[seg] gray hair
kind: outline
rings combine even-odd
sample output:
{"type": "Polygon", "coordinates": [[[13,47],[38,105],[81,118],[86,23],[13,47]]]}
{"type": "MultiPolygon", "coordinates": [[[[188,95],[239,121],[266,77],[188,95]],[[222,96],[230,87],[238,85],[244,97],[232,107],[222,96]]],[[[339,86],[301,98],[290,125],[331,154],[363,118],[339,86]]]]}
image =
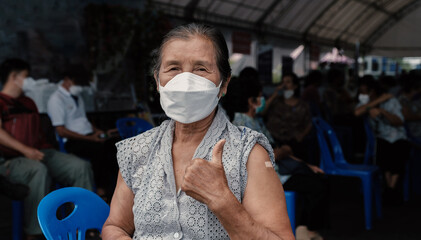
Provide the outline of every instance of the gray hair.
{"type": "Polygon", "coordinates": [[[176,39],[182,39],[187,40],[194,36],[201,36],[211,41],[213,45],[216,52],[216,60],[219,71],[223,82],[227,81],[227,80],[231,75],[231,68],[229,62],[229,54],[226,42],[224,37],[222,33],[217,29],[213,27],[202,24],[190,23],[190,24],[179,26],[173,29],[165,35],[159,47],[153,52],[152,69],[152,74],[158,75],[161,66],[162,58],[162,51],[165,44],[171,40],[176,39]]]}

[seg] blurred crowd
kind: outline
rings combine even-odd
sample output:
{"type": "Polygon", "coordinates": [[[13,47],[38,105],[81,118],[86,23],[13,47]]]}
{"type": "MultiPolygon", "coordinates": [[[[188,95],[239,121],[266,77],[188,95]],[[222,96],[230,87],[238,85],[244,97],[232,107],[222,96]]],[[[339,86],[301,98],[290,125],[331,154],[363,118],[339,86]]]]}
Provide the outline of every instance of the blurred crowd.
{"type": "Polygon", "coordinates": [[[295,191],[300,195],[302,212],[297,217],[297,238],[320,239],[319,231],[327,226],[328,222],[327,196],[328,190],[323,170],[319,168],[320,160],[316,134],[312,122],[312,118],[322,118],[333,127],[340,141],[347,160],[352,163],[363,163],[366,142],[366,131],[372,131],[376,139],[375,156],[367,163],[378,165],[382,173],[384,183],[383,198],[386,204],[398,205],[402,203],[402,177],[405,173],[405,166],[409,160],[411,147],[418,145],[421,138],[421,75],[418,71],[404,72],[397,78],[390,76],[381,76],[376,79],[369,75],[356,79],[351,78],[346,81],[346,72],[342,69],[332,68],[325,72],[317,70],[309,72],[307,76],[299,79],[293,72],[285,73],[280,84],[265,91],[259,80],[259,72],[255,69],[247,66],[238,76],[231,79],[227,93],[222,102],[222,107],[234,125],[249,127],[266,135],[274,149],[276,160],[276,169],[285,190],[295,191]]]}
{"type": "MultiPolygon", "coordinates": [[[[257,69],[246,67],[239,75],[231,78],[226,96],[221,99],[220,106],[233,124],[247,127],[264,134],[272,145],[276,160],[276,170],[285,190],[297,192],[300,196],[300,213],[297,218],[297,236],[304,235],[309,239],[322,239],[319,232],[328,225],[328,190],[326,177],[320,166],[320,154],[312,118],[321,118],[334,127],[348,161],[358,163],[362,161],[365,151],[367,128],[373,133],[376,139],[375,156],[369,163],[378,165],[382,172],[384,183],[383,194],[386,204],[400,204],[402,200],[402,177],[405,173],[411,150],[415,146],[419,146],[421,139],[421,75],[418,71],[404,72],[397,78],[390,76],[375,77],[367,75],[357,79],[345,80],[345,71],[333,68],[324,73],[315,69],[302,79],[292,72],[283,73],[281,84],[275,86],[262,86],[257,69]]],[[[23,94],[35,84],[29,77],[30,67],[28,63],[19,59],[9,59],[0,64],[0,79],[3,86],[0,95],[0,192],[16,200],[25,199],[25,230],[29,238],[41,234],[36,218],[36,208],[40,200],[50,191],[52,183],[65,186],[79,186],[95,191],[106,200],[111,197],[117,173],[116,150],[114,145],[120,138],[116,129],[103,130],[95,127],[87,118],[80,92],[92,76],[82,66],[69,66],[63,75],[57,91],[52,94],[48,102],[48,115],[58,139],[63,145],[59,151],[46,141],[40,125],[40,117],[35,103],[23,94]]]]}

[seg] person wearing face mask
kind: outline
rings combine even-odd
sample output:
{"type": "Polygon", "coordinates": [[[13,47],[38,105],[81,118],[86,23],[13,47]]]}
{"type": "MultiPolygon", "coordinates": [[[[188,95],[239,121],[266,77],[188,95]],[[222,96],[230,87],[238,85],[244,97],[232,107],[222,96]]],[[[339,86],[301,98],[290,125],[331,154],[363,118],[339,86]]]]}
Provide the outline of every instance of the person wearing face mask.
{"type": "Polygon", "coordinates": [[[275,97],[270,97],[273,99],[268,107],[266,114],[266,125],[269,131],[277,143],[277,145],[286,145],[290,146],[294,154],[301,159],[308,159],[307,150],[304,139],[312,129],[311,116],[310,110],[308,104],[299,98],[300,96],[300,85],[297,76],[293,73],[286,73],[282,79],[282,83],[279,87],[280,91],[274,93],[275,97]]]}
{"type": "Polygon", "coordinates": [[[28,63],[20,59],[7,59],[0,66],[0,80],[3,86],[0,96],[0,174],[4,174],[7,179],[12,182],[27,185],[30,190],[28,195],[24,200],[24,230],[27,235],[27,239],[34,239],[42,234],[37,218],[37,207],[42,198],[50,191],[51,177],[57,182],[64,185],[82,187],[90,190],[94,189],[92,180],[93,176],[90,163],[79,158],[73,155],[65,154],[52,149],[51,145],[47,143],[41,130],[39,113],[35,104],[32,100],[24,95],[24,91],[30,88],[33,84],[32,80],[28,78],[30,67],[28,63]]]}
{"type": "Polygon", "coordinates": [[[287,214],[282,186],[273,168],[273,151],[267,138],[262,134],[245,127],[238,127],[232,124],[217,106],[220,99],[226,92],[231,77],[228,50],[224,37],[221,32],[212,27],[193,23],[177,27],[170,31],[164,38],[159,49],[155,52],[153,69],[162,108],[170,120],[165,121],[159,126],[137,136],[117,143],[120,172],[116,188],[111,204],[110,214],[102,230],[102,240],[124,239],[273,239],[294,239],[287,214]]]}
{"type": "Polygon", "coordinates": [[[320,175],[324,172],[316,166],[307,163],[293,155],[291,148],[287,145],[278,146],[275,142],[258,115],[264,108],[264,99],[262,96],[262,87],[258,79],[258,72],[254,68],[248,67],[241,71],[239,78],[231,79],[228,89],[227,94],[224,98],[223,106],[227,111],[228,115],[233,117],[232,123],[237,126],[245,126],[264,134],[268,139],[274,149],[275,160],[276,162],[275,168],[282,183],[285,190],[297,192],[303,198],[303,204],[298,204],[297,217],[296,226],[297,224],[296,239],[323,239],[317,231],[321,229],[325,222],[327,187],[320,175]]]}
{"type": "Polygon", "coordinates": [[[93,166],[95,180],[97,187],[97,193],[104,198],[108,198],[114,186],[118,168],[115,156],[116,152],[115,143],[119,140],[115,138],[106,138],[103,136],[110,136],[113,129],[108,131],[107,133],[95,127],[88,119],[86,115],[84,104],[81,94],[83,90],[83,86],[88,86],[91,75],[83,65],[70,65],[63,75],[63,79],[59,84],[58,88],[50,97],[47,107],[48,114],[56,131],[61,137],[65,139],[65,148],[67,152],[71,153],[83,158],[89,159],[93,166]]]}
{"type": "Polygon", "coordinates": [[[247,67],[240,72],[240,77],[231,80],[228,89],[228,94],[224,97],[223,106],[227,111],[228,116],[232,119],[232,123],[237,126],[244,126],[256,131],[264,134],[272,145],[274,144],[274,140],[265,126],[262,120],[258,115],[265,109],[265,99],[262,95],[262,87],[258,80],[258,74],[256,69],[249,67],[247,67]]]}
{"type": "Polygon", "coordinates": [[[405,162],[409,159],[410,147],[404,127],[404,116],[402,112],[402,107],[398,100],[390,93],[386,93],[386,89],[377,81],[372,77],[368,76],[364,76],[360,83],[359,90],[360,94],[370,95],[368,103],[365,96],[357,106],[355,112],[355,116],[369,116],[370,124],[376,136],[376,163],[380,168],[384,176],[384,181],[386,186],[384,194],[385,203],[398,204],[402,203],[401,185],[397,183],[402,181],[401,177],[405,171],[405,162]]]}

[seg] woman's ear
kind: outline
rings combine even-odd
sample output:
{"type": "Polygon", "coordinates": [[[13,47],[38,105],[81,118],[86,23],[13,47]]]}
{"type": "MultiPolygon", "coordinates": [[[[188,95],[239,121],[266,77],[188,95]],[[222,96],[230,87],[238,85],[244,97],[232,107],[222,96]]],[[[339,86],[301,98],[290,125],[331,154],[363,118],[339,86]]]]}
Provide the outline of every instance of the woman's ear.
{"type": "Polygon", "coordinates": [[[227,78],[226,82],[222,84],[220,91],[219,97],[224,96],[227,94],[227,89],[231,79],[231,76],[227,78]]]}

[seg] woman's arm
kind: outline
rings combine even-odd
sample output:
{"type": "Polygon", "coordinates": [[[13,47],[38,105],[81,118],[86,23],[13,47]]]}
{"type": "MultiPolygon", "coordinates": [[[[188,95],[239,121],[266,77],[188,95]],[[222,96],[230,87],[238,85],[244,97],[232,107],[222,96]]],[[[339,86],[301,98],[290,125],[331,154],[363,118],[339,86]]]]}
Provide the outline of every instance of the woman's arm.
{"type": "Polygon", "coordinates": [[[356,108],[354,112],[354,113],[356,116],[360,116],[364,114],[370,110],[370,109],[375,107],[380,104],[388,100],[394,96],[391,94],[383,94],[383,95],[372,101],[367,104],[361,106],[356,108]]]}
{"type": "Polygon", "coordinates": [[[39,150],[24,144],[19,141],[12,136],[2,128],[2,123],[0,119],[0,145],[10,148],[17,151],[21,153],[26,157],[33,160],[40,161],[44,158],[44,153],[40,152],[39,150]]]}
{"type": "Polygon", "coordinates": [[[205,203],[216,216],[228,233],[230,239],[270,239],[279,240],[294,239],[287,213],[284,194],[282,186],[277,175],[272,167],[267,151],[261,145],[256,145],[251,152],[249,158],[247,165],[248,173],[248,181],[242,204],[240,203],[229,189],[222,162],[222,155],[224,139],[215,145],[211,161],[207,161],[202,159],[196,159],[186,170],[182,186],[182,190],[188,195],[201,202],[205,203]]]}
{"type": "Polygon", "coordinates": [[[257,144],[251,151],[247,165],[248,175],[248,180],[242,204],[236,199],[231,192],[230,198],[221,202],[218,208],[213,210],[215,214],[229,234],[231,239],[294,239],[292,232],[290,222],[287,213],[285,198],[283,188],[281,183],[273,168],[266,165],[271,163],[267,151],[261,146],[257,144]]]}
{"type": "Polygon", "coordinates": [[[111,207],[109,216],[104,225],[102,231],[102,240],[132,240],[131,236],[133,235],[135,227],[134,226],[134,218],[132,210],[133,204],[134,195],[133,193],[126,184],[123,179],[120,172],[119,172],[117,181],[117,185],[111,202],[111,207]]]}
{"type": "Polygon", "coordinates": [[[404,122],[403,121],[403,120],[396,115],[385,110],[381,108],[378,108],[380,112],[380,114],[384,116],[390,123],[391,125],[396,126],[402,126],[404,122]]]}
{"type": "Polygon", "coordinates": [[[80,140],[91,141],[98,142],[102,142],[105,140],[98,137],[99,134],[87,135],[83,135],[72,131],[68,129],[64,126],[56,126],[55,128],[57,133],[62,137],[65,138],[80,140]]]}

